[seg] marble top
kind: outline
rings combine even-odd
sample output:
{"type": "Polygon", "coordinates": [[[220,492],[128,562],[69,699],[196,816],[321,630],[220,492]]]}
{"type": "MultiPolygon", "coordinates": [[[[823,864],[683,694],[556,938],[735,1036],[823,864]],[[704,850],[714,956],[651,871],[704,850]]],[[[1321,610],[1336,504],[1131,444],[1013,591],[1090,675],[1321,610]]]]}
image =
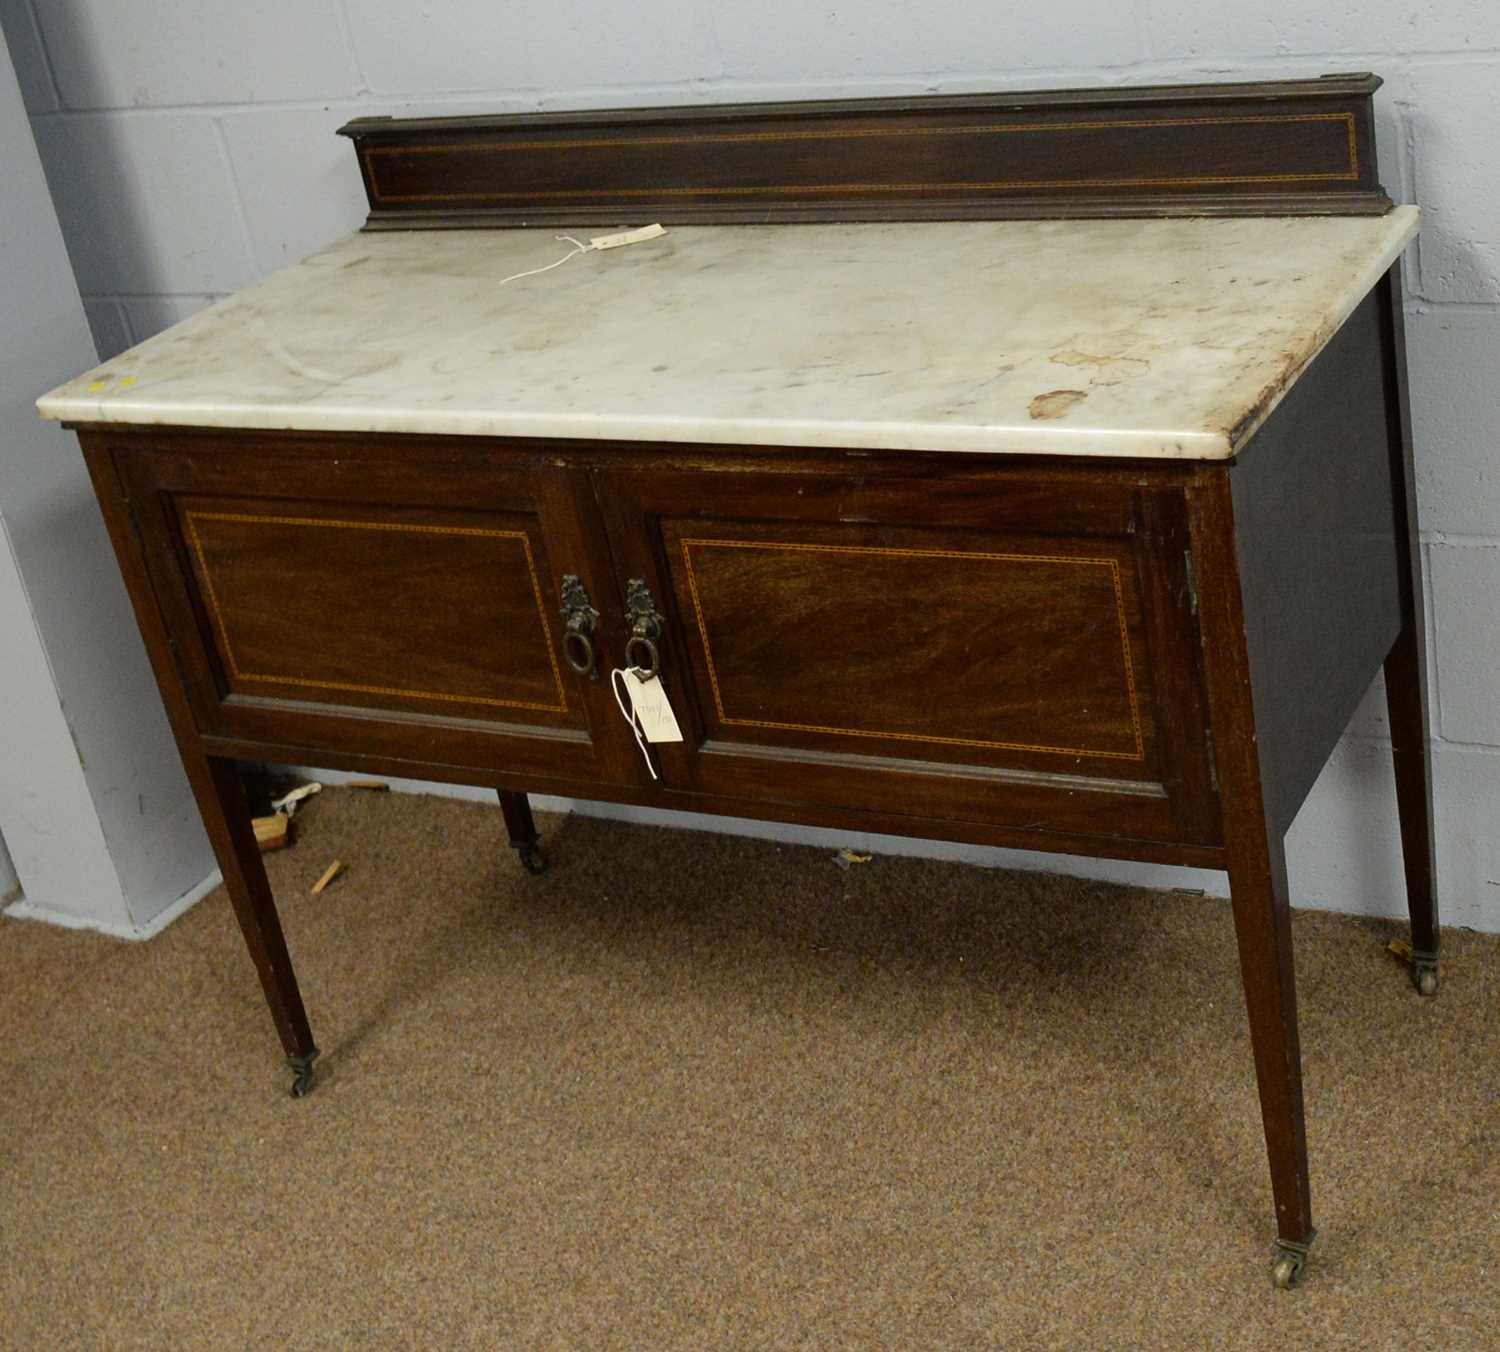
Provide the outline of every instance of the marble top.
{"type": "Polygon", "coordinates": [[[1382,217],[1102,220],[675,227],[656,240],[578,255],[554,270],[503,282],[567,254],[556,229],[356,234],[179,324],[38,400],[43,416],[80,422],[654,440],[783,446],[1218,459],[1236,452],[1418,230],[1418,210],[1404,206],[1382,217]]]}

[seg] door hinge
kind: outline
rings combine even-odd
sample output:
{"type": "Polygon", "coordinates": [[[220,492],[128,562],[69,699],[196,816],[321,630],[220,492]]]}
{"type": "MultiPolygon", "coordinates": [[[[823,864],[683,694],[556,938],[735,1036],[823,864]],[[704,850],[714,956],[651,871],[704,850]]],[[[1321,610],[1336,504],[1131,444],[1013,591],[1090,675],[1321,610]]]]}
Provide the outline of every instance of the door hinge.
{"type": "Polygon", "coordinates": [[[1195,570],[1191,549],[1184,549],[1184,557],[1186,582],[1191,614],[1196,615],[1198,611],[1198,597],[1195,570]]]}
{"type": "Polygon", "coordinates": [[[1207,764],[1211,787],[1213,791],[1217,792],[1219,787],[1216,762],[1216,751],[1212,727],[1205,727],[1205,741],[1207,756],[1207,764]]]}

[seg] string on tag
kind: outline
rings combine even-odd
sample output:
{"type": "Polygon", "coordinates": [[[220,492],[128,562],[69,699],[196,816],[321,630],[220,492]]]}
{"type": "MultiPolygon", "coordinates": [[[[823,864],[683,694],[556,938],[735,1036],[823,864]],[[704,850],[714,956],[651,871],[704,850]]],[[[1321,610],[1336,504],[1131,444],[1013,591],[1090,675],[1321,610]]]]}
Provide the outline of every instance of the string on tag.
{"type": "Polygon", "coordinates": [[[571,236],[560,235],[555,237],[558,241],[566,241],[574,246],[571,251],[555,261],[542,267],[510,275],[496,283],[497,286],[502,286],[512,281],[531,276],[538,275],[559,267],[581,253],[590,251],[594,246],[582,242],[571,236]]]}
{"type": "Polygon", "coordinates": [[[495,286],[502,286],[512,281],[541,274],[561,266],[581,253],[605,250],[657,238],[666,233],[659,223],[637,229],[609,235],[591,237],[587,244],[569,235],[559,235],[554,237],[557,241],[570,243],[573,247],[571,251],[555,261],[544,266],[510,275],[497,282],[495,286]]]}
{"type": "MultiPolygon", "coordinates": [[[[627,707],[626,699],[622,697],[620,683],[626,675],[626,669],[614,668],[611,672],[611,688],[621,713],[631,727],[634,737],[653,780],[659,779],[651,758],[643,733],[643,728],[633,707],[627,707]]],[[[647,675],[646,670],[637,666],[627,669],[643,679],[647,675]]]]}

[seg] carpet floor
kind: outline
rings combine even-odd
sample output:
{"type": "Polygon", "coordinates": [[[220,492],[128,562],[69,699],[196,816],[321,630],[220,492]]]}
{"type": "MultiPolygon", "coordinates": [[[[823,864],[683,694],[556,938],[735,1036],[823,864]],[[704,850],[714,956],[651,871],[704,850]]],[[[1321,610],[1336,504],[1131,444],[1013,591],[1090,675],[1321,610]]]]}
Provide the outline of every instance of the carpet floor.
{"type": "Polygon", "coordinates": [[[1290,1294],[1270,1289],[1271,1200],[1227,903],[1071,880],[885,857],[841,871],[824,850],[578,818],[540,818],[552,867],[528,877],[507,847],[498,807],[340,790],[309,803],[297,846],[267,859],[323,1060],[316,1092],[294,1102],[271,1024],[222,891],[143,945],[11,920],[0,924],[0,1346],[606,1349],[1469,1348],[1500,1346],[1500,938],[1447,931],[1441,995],[1423,1002],[1384,945],[1404,931],[1389,923],[1305,913],[1295,919],[1317,1240],[1305,1284],[1290,1294]],[[307,889],[334,856],[349,868],[321,897],[307,889]]]}

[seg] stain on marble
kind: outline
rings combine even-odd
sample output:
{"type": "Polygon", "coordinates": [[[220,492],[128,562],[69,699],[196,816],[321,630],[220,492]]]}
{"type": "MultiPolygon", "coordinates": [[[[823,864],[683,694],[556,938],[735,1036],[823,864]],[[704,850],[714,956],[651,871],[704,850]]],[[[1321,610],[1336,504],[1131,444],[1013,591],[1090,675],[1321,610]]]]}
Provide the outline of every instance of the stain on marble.
{"type": "Polygon", "coordinates": [[[1058,389],[1038,395],[1031,400],[1029,406],[1030,417],[1035,420],[1049,420],[1065,417],[1072,408],[1089,397],[1086,391],[1070,389],[1058,389]]]}
{"type": "Polygon", "coordinates": [[[1053,353],[1049,359],[1051,362],[1076,368],[1094,368],[1088,382],[1090,389],[1119,385],[1126,379],[1140,377],[1149,373],[1152,363],[1144,358],[1122,355],[1109,355],[1069,349],[1053,353]]]}
{"type": "Polygon", "coordinates": [[[1139,368],[1134,374],[1141,374],[1150,369],[1151,364],[1148,360],[1129,356],[1096,354],[1077,350],[1065,350],[1051,354],[1050,361],[1073,367],[1093,367],[1104,368],[1121,365],[1139,368]]]}

